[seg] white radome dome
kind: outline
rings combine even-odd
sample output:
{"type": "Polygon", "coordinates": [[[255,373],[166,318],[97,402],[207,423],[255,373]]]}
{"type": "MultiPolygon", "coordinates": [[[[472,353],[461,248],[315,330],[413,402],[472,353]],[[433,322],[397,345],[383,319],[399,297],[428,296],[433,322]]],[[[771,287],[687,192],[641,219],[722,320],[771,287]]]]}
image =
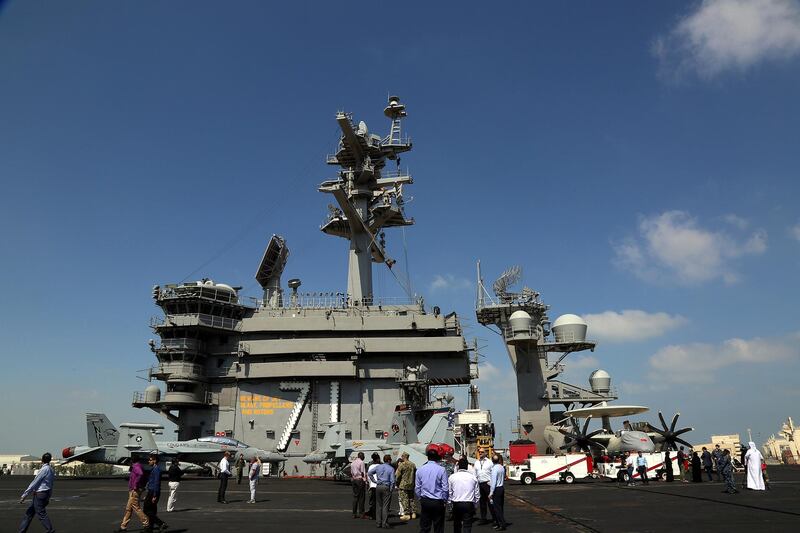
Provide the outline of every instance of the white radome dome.
{"type": "Polygon", "coordinates": [[[565,325],[586,325],[586,323],[580,316],[573,314],[565,314],[558,317],[552,325],[554,327],[565,325]]]}

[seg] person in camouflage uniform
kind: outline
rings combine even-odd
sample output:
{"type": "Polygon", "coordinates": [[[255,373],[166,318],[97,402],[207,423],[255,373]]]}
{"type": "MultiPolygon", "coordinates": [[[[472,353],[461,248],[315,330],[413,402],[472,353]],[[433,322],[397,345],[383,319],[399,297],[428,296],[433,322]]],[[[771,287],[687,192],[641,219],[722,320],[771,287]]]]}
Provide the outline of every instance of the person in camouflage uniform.
{"type": "Polygon", "coordinates": [[[735,486],[733,475],[733,467],[729,450],[727,449],[723,451],[720,461],[718,463],[718,471],[720,471],[725,482],[726,488],[723,492],[731,494],[737,493],[738,491],[735,486]]]}
{"type": "MultiPolygon", "coordinates": [[[[439,464],[445,468],[447,479],[455,472],[456,462],[454,458],[454,449],[448,446],[444,450],[444,455],[439,464]]],[[[453,521],[453,506],[452,502],[448,500],[446,503],[446,521],[453,521]]]]}
{"type": "Polygon", "coordinates": [[[404,521],[416,518],[415,482],[416,470],[416,466],[409,458],[409,453],[402,453],[402,462],[400,462],[396,472],[396,484],[399,490],[399,495],[400,505],[404,513],[400,518],[404,521]]]}

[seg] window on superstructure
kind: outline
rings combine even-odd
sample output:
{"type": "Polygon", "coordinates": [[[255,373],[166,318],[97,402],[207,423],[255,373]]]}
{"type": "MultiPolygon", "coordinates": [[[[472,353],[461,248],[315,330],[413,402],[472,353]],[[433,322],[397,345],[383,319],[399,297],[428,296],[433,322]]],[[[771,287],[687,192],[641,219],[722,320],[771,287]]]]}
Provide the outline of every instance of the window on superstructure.
{"type": "Polygon", "coordinates": [[[293,440],[299,440],[301,437],[301,433],[299,430],[295,430],[291,432],[290,437],[293,440]]]}
{"type": "Polygon", "coordinates": [[[375,430],[375,438],[380,439],[382,439],[384,435],[384,433],[383,431],[378,429],[379,430],[375,430]]]}
{"type": "Polygon", "coordinates": [[[266,438],[270,439],[274,439],[275,437],[275,431],[273,430],[266,430],[266,438]]]}
{"type": "Polygon", "coordinates": [[[323,431],[318,431],[317,434],[317,438],[320,439],[324,439],[325,435],[325,432],[323,431]]]}
{"type": "Polygon", "coordinates": [[[352,431],[348,430],[346,430],[345,433],[345,439],[347,440],[351,440],[352,438],[352,431]]]}

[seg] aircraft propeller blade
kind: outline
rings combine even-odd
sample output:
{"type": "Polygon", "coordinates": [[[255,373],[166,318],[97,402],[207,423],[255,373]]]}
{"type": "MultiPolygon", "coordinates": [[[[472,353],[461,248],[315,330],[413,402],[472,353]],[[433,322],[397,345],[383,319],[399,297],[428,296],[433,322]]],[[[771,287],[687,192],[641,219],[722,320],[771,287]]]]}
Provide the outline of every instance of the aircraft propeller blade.
{"type": "Polygon", "coordinates": [[[673,417],[670,425],[667,425],[662,413],[658,413],[662,428],[657,428],[648,423],[650,431],[660,436],[662,440],[662,450],[677,449],[678,447],[676,443],[682,444],[691,448],[691,444],[684,440],[677,437],[694,429],[690,427],[675,430],[680,413],[676,413],[673,417]]]}
{"type": "Polygon", "coordinates": [[[660,420],[663,428],[666,430],[668,429],[668,426],[661,412],[659,410],[658,415],[660,420]]]}
{"type": "Polygon", "coordinates": [[[670,428],[670,431],[674,432],[675,431],[675,427],[679,416],[680,416],[680,413],[676,413],[673,418],[672,421],[670,428]]]}

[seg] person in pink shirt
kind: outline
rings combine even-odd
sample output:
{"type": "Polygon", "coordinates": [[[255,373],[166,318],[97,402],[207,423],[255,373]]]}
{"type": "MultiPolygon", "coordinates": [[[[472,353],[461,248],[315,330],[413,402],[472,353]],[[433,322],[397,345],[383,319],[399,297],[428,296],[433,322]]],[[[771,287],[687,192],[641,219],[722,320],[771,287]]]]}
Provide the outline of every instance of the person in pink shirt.
{"type": "Polygon", "coordinates": [[[143,511],[140,505],[141,494],[147,481],[148,477],[144,472],[141,464],[139,460],[133,462],[130,470],[128,498],[123,519],[117,532],[125,532],[134,512],[142,524],[144,529],[149,528],[149,520],[143,511]]]}
{"type": "Polygon", "coordinates": [[[364,511],[365,501],[365,485],[367,477],[364,461],[364,452],[359,452],[356,459],[350,464],[353,493],[353,504],[352,508],[353,514],[353,518],[368,518],[364,511]]]}

